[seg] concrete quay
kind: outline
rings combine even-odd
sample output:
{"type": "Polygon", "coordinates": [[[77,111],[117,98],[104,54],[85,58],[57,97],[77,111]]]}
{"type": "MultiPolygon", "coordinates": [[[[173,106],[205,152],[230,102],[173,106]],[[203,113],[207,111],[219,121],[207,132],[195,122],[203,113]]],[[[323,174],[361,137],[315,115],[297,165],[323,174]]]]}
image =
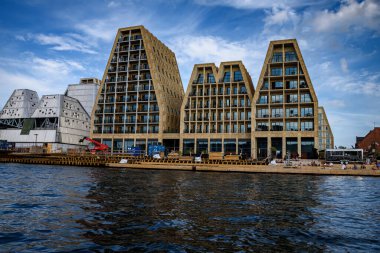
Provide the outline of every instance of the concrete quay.
{"type": "Polygon", "coordinates": [[[161,170],[175,170],[190,171],[213,172],[228,172],[251,173],[262,173],[285,174],[296,174],[319,175],[329,175],[352,176],[369,176],[380,177],[380,170],[373,170],[369,167],[365,169],[356,169],[358,170],[350,169],[343,170],[337,167],[339,166],[328,167],[312,166],[290,167],[279,165],[275,166],[267,165],[240,165],[218,164],[186,163],[188,164],[159,163],[153,162],[138,162],[134,163],[107,163],[106,166],[113,168],[142,169],[161,170]]]}

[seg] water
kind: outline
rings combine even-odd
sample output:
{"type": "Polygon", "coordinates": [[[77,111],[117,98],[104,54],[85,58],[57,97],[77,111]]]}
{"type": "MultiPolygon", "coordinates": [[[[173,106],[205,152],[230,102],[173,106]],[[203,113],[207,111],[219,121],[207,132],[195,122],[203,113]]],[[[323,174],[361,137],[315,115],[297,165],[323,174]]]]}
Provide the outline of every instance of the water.
{"type": "Polygon", "coordinates": [[[254,174],[135,170],[10,164],[0,164],[0,252],[115,252],[122,251],[145,252],[149,251],[172,252],[242,252],[246,251],[265,252],[318,252],[322,251],[345,252],[380,252],[380,178],[352,177],[254,174]]]}

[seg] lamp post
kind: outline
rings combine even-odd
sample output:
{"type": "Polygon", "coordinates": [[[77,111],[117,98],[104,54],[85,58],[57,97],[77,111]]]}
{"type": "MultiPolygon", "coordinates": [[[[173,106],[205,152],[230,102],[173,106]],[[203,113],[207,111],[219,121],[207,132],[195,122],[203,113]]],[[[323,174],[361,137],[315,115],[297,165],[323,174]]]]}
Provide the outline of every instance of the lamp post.
{"type": "Polygon", "coordinates": [[[37,146],[37,140],[38,134],[34,134],[35,136],[35,146],[37,146]]]}

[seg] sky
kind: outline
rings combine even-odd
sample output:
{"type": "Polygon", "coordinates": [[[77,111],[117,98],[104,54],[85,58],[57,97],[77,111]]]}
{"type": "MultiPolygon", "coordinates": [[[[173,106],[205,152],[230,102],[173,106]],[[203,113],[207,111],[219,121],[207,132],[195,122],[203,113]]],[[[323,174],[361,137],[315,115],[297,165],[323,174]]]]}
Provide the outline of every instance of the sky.
{"type": "Polygon", "coordinates": [[[183,85],[186,90],[194,63],[215,62],[218,66],[221,61],[242,60],[249,72],[256,87],[268,46],[271,40],[294,38],[297,39],[319,101],[319,106],[324,106],[335,137],[335,144],[350,147],[355,143],[355,136],[363,136],[376,125],[380,127],[380,0],[348,1],[318,0],[195,0],[191,1],[179,0],[123,0],[18,0],[0,0],[0,108],[4,105],[14,89],[26,88],[37,91],[40,96],[50,94],[59,94],[65,91],[68,84],[78,83],[80,78],[87,77],[102,78],[114,39],[118,28],[139,25],[143,25],[171,49],[176,54],[183,85]]]}

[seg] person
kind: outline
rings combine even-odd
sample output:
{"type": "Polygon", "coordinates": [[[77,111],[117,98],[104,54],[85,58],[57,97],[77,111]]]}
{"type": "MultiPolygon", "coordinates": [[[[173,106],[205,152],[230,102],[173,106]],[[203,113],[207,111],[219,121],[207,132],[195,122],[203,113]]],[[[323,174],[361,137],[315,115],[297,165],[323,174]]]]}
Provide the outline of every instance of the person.
{"type": "Polygon", "coordinates": [[[357,170],[358,168],[356,164],[355,165],[354,163],[353,170],[357,170]]]}
{"type": "Polygon", "coordinates": [[[341,165],[342,170],[345,170],[346,168],[346,164],[342,161],[341,163],[342,167],[341,165]]]}

